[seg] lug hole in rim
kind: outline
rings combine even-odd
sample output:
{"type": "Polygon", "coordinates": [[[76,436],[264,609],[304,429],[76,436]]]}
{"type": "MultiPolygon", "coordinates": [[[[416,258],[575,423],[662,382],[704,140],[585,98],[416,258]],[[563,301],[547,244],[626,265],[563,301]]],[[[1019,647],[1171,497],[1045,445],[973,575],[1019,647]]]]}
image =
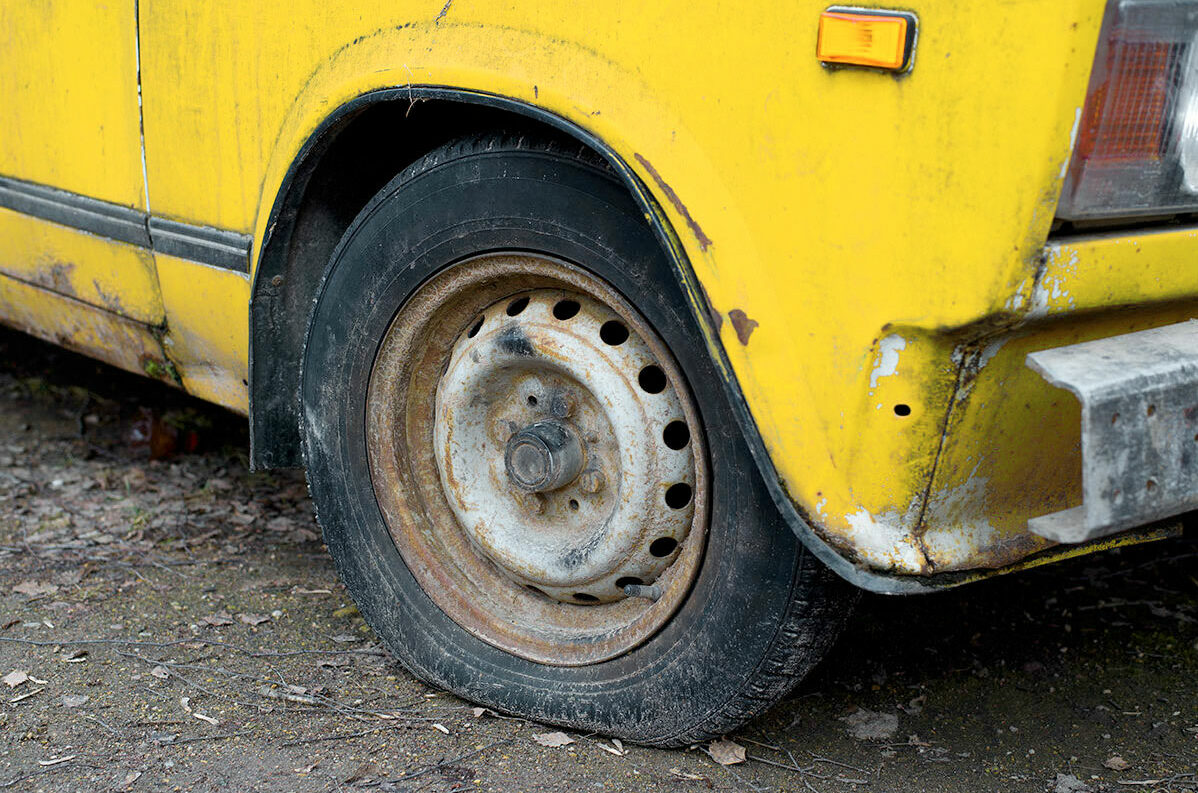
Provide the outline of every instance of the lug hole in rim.
{"type": "Polygon", "coordinates": [[[486,319],[486,315],[481,315],[468,332],[466,337],[471,338],[476,336],[481,329],[486,319]]]}
{"type": "Polygon", "coordinates": [[[690,432],[688,427],[684,421],[678,420],[668,423],[663,432],[663,441],[668,448],[676,450],[680,450],[686,447],[690,440],[690,432]]]}
{"type": "Polygon", "coordinates": [[[692,495],[692,489],[689,484],[683,483],[677,483],[672,485],[666,490],[665,499],[666,504],[673,509],[681,509],[690,503],[692,495]]]}
{"type": "Polygon", "coordinates": [[[671,537],[659,537],[650,544],[649,550],[651,555],[658,558],[662,558],[667,557],[674,552],[678,545],[678,541],[671,537]]]}
{"type": "Polygon", "coordinates": [[[559,320],[567,320],[572,318],[579,313],[581,307],[578,301],[570,299],[566,299],[560,301],[555,304],[552,312],[554,317],[559,320]]]}
{"type": "Polygon", "coordinates": [[[626,576],[618,579],[615,583],[615,587],[622,592],[625,586],[632,585],[638,586],[645,584],[641,578],[633,576],[626,576]]]}
{"type": "Polygon", "coordinates": [[[625,342],[629,336],[629,332],[626,326],[622,322],[615,320],[609,320],[602,325],[600,329],[600,337],[602,341],[610,346],[617,346],[625,342]]]}
{"type": "Polygon", "coordinates": [[[638,376],[638,382],[640,386],[646,393],[653,394],[661,393],[666,387],[667,383],[667,379],[663,371],[657,365],[651,364],[642,368],[638,376]]]}
{"type": "Polygon", "coordinates": [[[599,598],[590,594],[582,592],[577,592],[572,595],[573,599],[581,603],[595,603],[599,602],[599,598]]]}
{"type": "Polygon", "coordinates": [[[513,317],[518,315],[525,310],[529,303],[529,298],[527,296],[514,299],[506,308],[506,314],[513,317]]]}
{"type": "Polygon", "coordinates": [[[538,402],[538,398],[534,395],[529,394],[527,398],[527,402],[529,406],[533,406],[533,407],[537,406],[538,402]]]}
{"type": "Polygon", "coordinates": [[[575,499],[570,499],[568,503],[571,510],[576,511],[580,508],[579,502],[575,499]]]}

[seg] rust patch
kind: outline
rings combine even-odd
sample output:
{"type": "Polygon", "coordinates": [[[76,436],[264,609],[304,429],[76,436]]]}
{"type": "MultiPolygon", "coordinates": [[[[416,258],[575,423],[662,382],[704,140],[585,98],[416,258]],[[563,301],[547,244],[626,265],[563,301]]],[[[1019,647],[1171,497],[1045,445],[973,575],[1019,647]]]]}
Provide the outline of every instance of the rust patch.
{"type": "Polygon", "coordinates": [[[71,280],[75,265],[59,261],[55,261],[50,264],[48,273],[50,282],[49,287],[55,291],[64,294],[74,297],[77,296],[75,292],[71,280]]]}
{"type": "Polygon", "coordinates": [[[684,218],[687,224],[699,243],[701,250],[706,251],[713,241],[708,237],[691,215],[687,207],[680,199],[674,190],[661,176],[652,164],[644,157],[640,153],[636,153],[636,159],[651,175],[673,206],[684,218]]]}
{"type": "Polygon", "coordinates": [[[736,332],[737,337],[741,344],[747,346],[751,335],[754,330],[759,324],[756,320],[750,319],[742,309],[734,309],[728,312],[728,316],[736,332]]]}
{"type": "Polygon", "coordinates": [[[722,313],[716,310],[708,292],[703,284],[699,282],[699,287],[705,304],[703,308],[707,313],[710,318],[716,334],[718,336],[722,329],[724,319],[722,313]]]}

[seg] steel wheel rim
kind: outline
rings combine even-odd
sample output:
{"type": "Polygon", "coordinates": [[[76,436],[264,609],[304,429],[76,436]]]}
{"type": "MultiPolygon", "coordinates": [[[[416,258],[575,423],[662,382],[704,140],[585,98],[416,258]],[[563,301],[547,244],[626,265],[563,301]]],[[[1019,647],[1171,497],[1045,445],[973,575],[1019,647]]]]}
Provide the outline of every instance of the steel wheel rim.
{"type": "Polygon", "coordinates": [[[618,657],[650,639],[677,612],[700,568],[707,531],[708,468],[699,415],[681,372],[665,346],[635,309],[608,285],[578,267],[542,255],[489,254],[453,266],[424,283],[396,315],[379,346],[367,391],[367,443],[373,489],[384,519],[406,565],[436,606],[471,634],[507,652],[545,665],[579,666],[618,657]],[[614,345],[599,334],[605,321],[623,324],[628,339],[614,345]],[[643,428],[638,458],[636,425],[623,414],[638,412],[659,426],[643,428]],[[552,474],[553,462],[571,463],[574,446],[582,449],[582,462],[552,474]],[[641,581],[640,597],[626,597],[619,589],[631,579],[641,581]],[[667,504],[665,493],[678,484],[690,491],[684,504],[677,495],[667,504]],[[643,384],[642,372],[651,366],[662,378],[643,384]],[[543,482],[520,479],[522,472],[551,477],[543,482]],[[534,465],[513,470],[512,455],[534,465]],[[629,485],[629,476],[651,479],[629,485]]]}

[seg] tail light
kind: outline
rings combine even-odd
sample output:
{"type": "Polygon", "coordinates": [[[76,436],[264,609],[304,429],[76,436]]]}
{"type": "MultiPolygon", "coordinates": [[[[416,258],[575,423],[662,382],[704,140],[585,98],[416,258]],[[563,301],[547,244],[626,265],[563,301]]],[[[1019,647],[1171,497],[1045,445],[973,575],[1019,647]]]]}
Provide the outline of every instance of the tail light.
{"type": "Polygon", "coordinates": [[[1059,218],[1071,220],[1124,217],[1198,211],[1198,0],[1113,0],[1108,4],[1085,105],[1078,122],[1077,137],[1057,213],[1059,218]]]}

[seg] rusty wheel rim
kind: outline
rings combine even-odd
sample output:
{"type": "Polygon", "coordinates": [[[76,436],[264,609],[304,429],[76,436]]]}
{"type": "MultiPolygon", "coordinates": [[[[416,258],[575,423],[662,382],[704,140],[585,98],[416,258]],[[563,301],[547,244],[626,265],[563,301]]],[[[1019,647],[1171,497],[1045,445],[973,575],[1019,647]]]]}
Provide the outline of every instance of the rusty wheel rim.
{"type": "Polygon", "coordinates": [[[382,340],[372,368],[367,395],[367,443],[373,490],[388,528],[407,567],[436,606],[471,634],[511,654],[544,664],[579,667],[620,656],[652,637],[677,612],[699,571],[707,532],[708,469],[700,419],[682,374],[665,345],[632,306],[603,281],[566,262],[529,254],[489,254],[453,266],[427,281],[397,313],[382,340]]]}

